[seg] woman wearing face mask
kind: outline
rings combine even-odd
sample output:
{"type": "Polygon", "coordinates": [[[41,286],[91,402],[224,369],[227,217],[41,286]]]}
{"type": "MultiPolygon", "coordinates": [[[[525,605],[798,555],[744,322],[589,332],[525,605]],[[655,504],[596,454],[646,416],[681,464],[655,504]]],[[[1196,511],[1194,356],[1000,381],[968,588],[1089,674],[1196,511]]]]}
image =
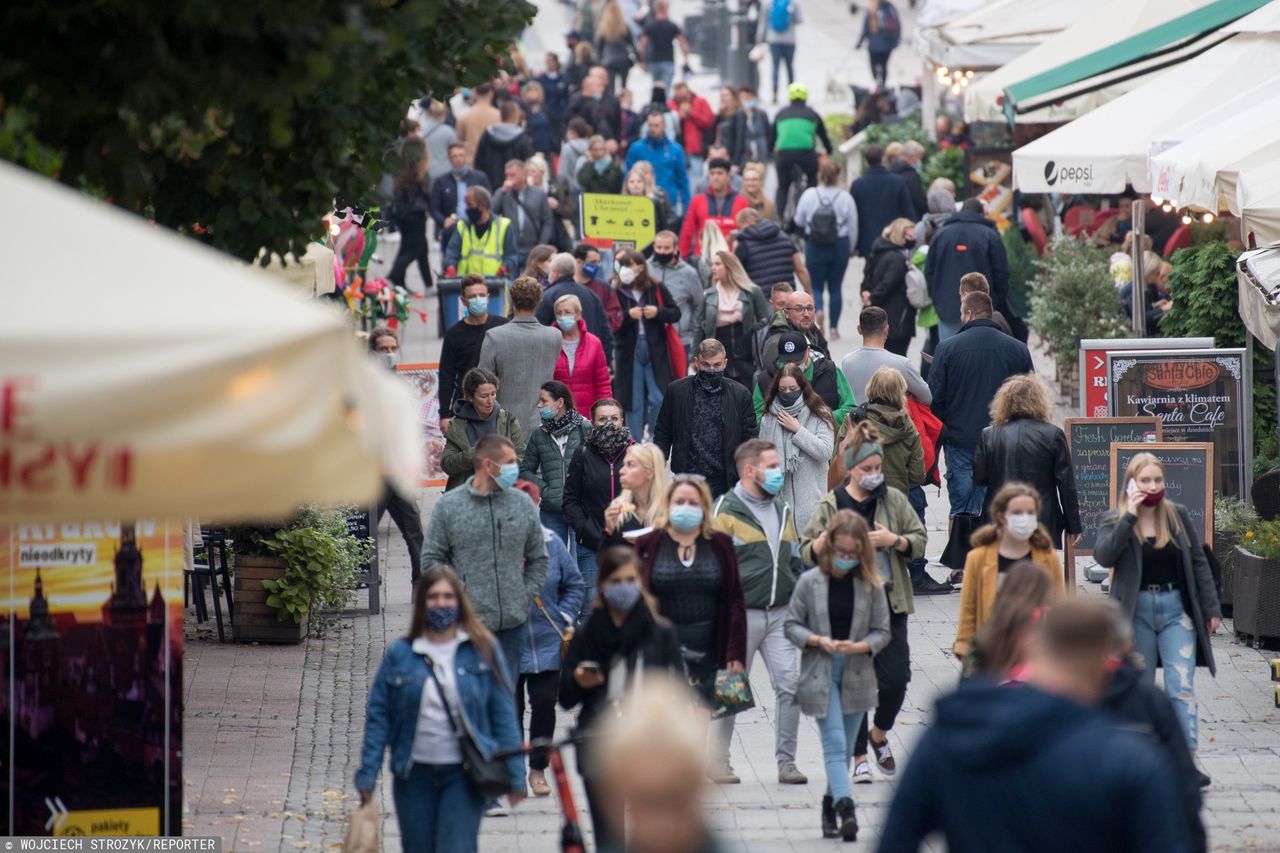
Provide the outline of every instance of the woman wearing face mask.
{"type": "Polygon", "coordinates": [[[910,675],[910,652],[908,640],[908,615],[915,610],[908,565],[910,560],[923,555],[927,537],[925,528],[903,492],[886,484],[883,466],[885,451],[875,426],[864,420],[851,427],[841,456],[848,475],[846,481],[821,499],[801,536],[801,555],[812,566],[828,546],[825,528],[839,510],[852,510],[867,524],[878,571],[888,596],[890,640],[874,661],[877,683],[876,712],[870,730],[864,718],[854,741],[854,781],[861,783],[871,782],[871,769],[867,759],[869,741],[877,767],[887,777],[896,773],[896,764],[887,737],[904,702],[910,675]]]}
{"type": "Polygon", "coordinates": [[[483,368],[473,368],[463,376],[462,389],[465,402],[451,421],[445,435],[446,442],[441,461],[441,467],[448,476],[446,491],[464,484],[474,472],[474,446],[484,436],[497,433],[508,438],[514,446],[518,457],[524,456],[526,443],[518,418],[499,406],[497,400],[499,381],[495,374],[483,368]]]}
{"type": "Polygon", "coordinates": [[[662,611],[676,625],[690,685],[709,709],[713,703],[716,671],[743,672],[746,646],[746,609],[733,539],[713,528],[712,496],[704,481],[695,475],[677,475],[661,498],[655,529],[636,540],[636,547],[641,563],[641,574],[662,611]]]}
{"type": "Polygon", "coordinates": [[[545,244],[538,244],[531,249],[523,276],[534,278],[544,290],[549,286],[549,275],[550,259],[555,253],[555,247],[545,244]]]}
{"type": "Polygon", "coordinates": [[[779,369],[765,397],[764,414],[760,426],[760,437],[776,444],[784,473],[784,480],[780,495],[794,511],[797,530],[804,529],[823,495],[827,472],[834,445],[834,421],[830,410],[804,377],[803,369],[791,362],[779,369]]]}
{"type": "Polygon", "coordinates": [[[754,371],[749,352],[738,352],[738,344],[745,328],[749,328],[770,315],[768,303],[759,287],[750,281],[740,260],[731,252],[721,251],[716,253],[711,263],[711,285],[704,293],[702,339],[714,338],[724,345],[728,361],[727,375],[745,387],[752,387],[754,371]]]}
{"type": "Polygon", "coordinates": [[[1049,576],[1054,595],[1061,595],[1064,587],[1062,569],[1048,533],[1039,523],[1040,501],[1038,492],[1027,484],[1009,482],[997,492],[990,505],[992,523],[979,528],[971,537],[972,548],[966,559],[960,609],[953,653],[962,660],[970,650],[975,632],[985,623],[991,612],[1007,571],[1014,563],[1029,559],[1041,567],[1049,576]]]}
{"type": "Polygon", "coordinates": [[[890,616],[882,579],[876,567],[876,546],[872,543],[865,520],[856,512],[840,509],[824,525],[820,535],[824,545],[817,557],[817,566],[801,575],[792,594],[785,629],[788,639],[802,650],[796,699],[804,714],[817,718],[828,784],[822,802],[821,823],[823,837],[855,841],[858,829],[849,776],[849,762],[860,724],[865,726],[866,712],[876,704],[878,679],[873,663],[890,642],[890,616]]]}
{"type": "Polygon", "coordinates": [[[973,483],[987,487],[987,495],[993,495],[1005,482],[1016,481],[1032,485],[1039,493],[1042,509],[1040,518],[1056,548],[1062,548],[1064,530],[1073,543],[1079,540],[1082,530],[1073,470],[1064,431],[1053,423],[1053,407],[1043,383],[1033,374],[1012,376],[1000,387],[990,405],[991,425],[983,430],[973,457],[973,483]]]}
{"type": "Polygon", "coordinates": [[[553,380],[543,384],[539,391],[537,407],[540,418],[540,426],[530,437],[521,462],[521,477],[537,487],[541,496],[540,515],[543,526],[549,528],[568,547],[572,546],[569,526],[563,511],[563,501],[569,463],[577,449],[583,444],[590,425],[577,411],[570,391],[563,383],[553,380]]]}
{"type": "MultiPolygon", "coordinates": [[[[475,851],[485,798],[468,783],[457,733],[461,724],[484,753],[516,748],[522,742],[505,662],[493,636],[476,617],[458,574],[446,564],[426,568],[414,589],[412,615],[408,634],[388,645],[370,691],[360,764],[354,780],[363,805],[372,799],[386,751],[390,749],[393,801],[405,851],[475,851]]],[[[512,806],[525,798],[524,760],[519,754],[504,760],[510,784],[512,806]]]]}
{"type": "Polygon", "coordinates": [[[580,165],[577,175],[578,184],[582,187],[582,192],[604,194],[618,194],[622,188],[623,180],[622,170],[615,159],[608,153],[604,137],[597,134],[589,138],[587,153],[587,160],[580,165]]]}
{"type": "MultiPolygon", "coordinates": [[[[1114,569],[1110,595],[1132,620],[1135,650],[1144,658],[1146,678],[1153,680],[1156,666],[1164,666],[1164,685],[1193,753],[1198,745],[1198,719],[1194,688],[1195,666],[1207,666],[1211,674],[1217,674],[1210,639],[1221,625],[1221,610],[1211,571],[1204,552],[1200,530],[1191,519],[1185,507],[1165,498],[1164,465],[1152,453],[1139,453],[1132,459],[1124,474],[1125,491],[1113,515],[1101,523],[1093,556],[1101,566],[1114,569]]],[[[1209,777],[1201,772],[1201,786],[1209,784],[1209,777]]]]}
{"type": "Polygon", "coordinates": [[[614,397],[628,402],[627,421],[634,436],[642,438],[646,425],[653,434],[666,387],[678,377],[674,376],[667,348],[666,328],[679,322],[680,310],[670,291],[650,276],[644,256],[635,250],[625,250],[617,255],[614,283],[625,317],[615,337],[615,354],[614,397]]]}
{"type": "MultiPolygon", "coordinates": [[[[589,599],[587,619],[572,639],[560,673],[559,702],[567,711],[582,706],[578,719],[578,730],[590,733],[598,719],[612,714],[628,688],[642,683],[646,674],[664,672],[683,679],[684,671],[679,642],[673,625],[661,616],[654,600],[643,588],[638,557],[630,546],[612,545],[601,551],[598,567],[599,594],[589,599]]],[[[583,776],[597,849],[613,849],[619,840],[609,836],[603,793],[591,773],[593,740],[588,736],[577,749],[578,770],[583,776]]]]}
{"type": "Polygon", "coordinates": [[[665,191],[656,185],[653,167],[646,161],[639,161],[632,166],[626,177],[622,191],[622,195],[641,196],[646,197],[653,201],[655,210],[655,233],[672,228],[674,217],[670,201],[665,191]]]}
{"type": "Polygon", "coordinates": [[[874,242],[867,260],[862,293],[863,305],[874,305],[885,310],[888,315],[890,334],[884,348],[890,352],[905,356],[915,330],[916,310],[907,299],[906,286],[906,275],[911,253],[916,244],[916,224],[909,219],[899,218],[889,223],[874,242]]]}
{"type": "Polygon", "coordinates": [[[907,410],[906,396],[907,386],[903,374],[894,367],[882,367],[873,372],[865,390],[865,405],[856,411],[865,411],[865,417],[876,429],[880,436],[879,441],[884,450],[883,471],[887,484],[905,493],[913,486],[923,485],[925,481],[924,456],[920,436],[907,410]]]}
{"type": "Polygon", "coordinates": [[[553,308],[556,325],[562,335],[561,351],[554,368],[553,378],[569,387],[576,409],[589,410],[597,400],[612,396],[608,364],[602,343],[597,336],[588,331],[582,316],[581,302],[576,295],[566,294],[556,299],[553,308]]]}
{"type": "Polygon", "coordinates": [[[623,409],[616,399],[606,398],[596,402],[591,409],[591,428],[586,434],[583,445],[573,453],[565,480],[563,509],[567,523],[575,534],[577,560],[587,586],[586,603],[594,597],[597,554],[605,543],[605,510],[623,489],[618,480],[626,449],[632,442],[629,432],[623,422],[623,409]]]}

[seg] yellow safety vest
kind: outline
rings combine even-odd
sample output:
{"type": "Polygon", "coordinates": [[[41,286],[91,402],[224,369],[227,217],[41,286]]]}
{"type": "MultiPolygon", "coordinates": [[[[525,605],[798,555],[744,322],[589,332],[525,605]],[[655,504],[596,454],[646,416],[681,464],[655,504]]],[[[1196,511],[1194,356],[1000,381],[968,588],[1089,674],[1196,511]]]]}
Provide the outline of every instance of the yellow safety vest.
{"type": "MultiPolygon", "coordinates": [[[[458,275],[478,274],[486,276],[496,276],[503,263],[503,248],[506,234],[510,221],[505,217],[493,215],[491,225],[482,239],[477,241],[474,234],[474,227],[468,222],[458,224],[461,243],[460,257],[457,267],[458,275]]],[[[513,274],[517,271],[507,270],[513,274]]]]}

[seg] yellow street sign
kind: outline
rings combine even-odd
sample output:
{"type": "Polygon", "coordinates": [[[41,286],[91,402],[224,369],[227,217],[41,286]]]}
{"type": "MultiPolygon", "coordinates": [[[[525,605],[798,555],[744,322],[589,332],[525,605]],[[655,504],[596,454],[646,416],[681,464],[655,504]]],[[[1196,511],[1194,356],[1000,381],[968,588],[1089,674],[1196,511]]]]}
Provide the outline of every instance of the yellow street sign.
{"type": "Polygon", "coordinates": [[[53,835],[60,836],[155,836],[160,834],[160,810],[156,808],[124,808],[120,809],[68,811],[62,815],[54,827],[53,835]]]}
{"type": "Polygon", "coordinates": [[[580,211],[580,233],[589,238],[631,242],[638,248],[648,245],[654,239],[656,219],[652,200],[643,196],[637,196],[585,193],[581,196],[580,211]]]}

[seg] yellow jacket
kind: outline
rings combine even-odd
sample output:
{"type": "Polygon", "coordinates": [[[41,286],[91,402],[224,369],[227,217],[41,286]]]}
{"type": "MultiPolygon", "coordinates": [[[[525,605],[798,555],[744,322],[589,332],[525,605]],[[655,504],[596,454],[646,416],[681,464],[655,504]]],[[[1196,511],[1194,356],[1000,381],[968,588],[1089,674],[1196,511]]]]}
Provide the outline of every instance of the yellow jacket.
{"type": "MultiPolygon", "coordinates": [[[[974,635],[979,627],[989,618],[995,602],[999,580],[998,561],[999,540],[988,545],[973,548],[966,557],[961,597],[961,604],[953,650],[957,657],[963,657],[970,650],[974,635]]],[[[1049,574],[1054,596],[1062,595],[1064,588],[1063,572],[1056,553],[1052,550],[1041,550],[1033,547],[1029,558],[1044,569],[1049,574]]]]}

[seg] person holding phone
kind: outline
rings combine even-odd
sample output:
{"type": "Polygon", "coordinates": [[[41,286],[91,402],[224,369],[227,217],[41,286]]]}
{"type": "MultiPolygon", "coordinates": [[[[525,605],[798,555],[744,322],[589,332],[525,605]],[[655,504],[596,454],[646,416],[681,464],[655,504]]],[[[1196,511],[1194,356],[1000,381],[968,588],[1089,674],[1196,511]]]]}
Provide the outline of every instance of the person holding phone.
{"type": "MultiPolygon", "coordinates": [[[[1221,625],[1221,608],[1198,528],[1191,520],[1186,508],[1166,498],[1163,463],[1151,453],[1138,453],[1130,462],[1123,477],[1127,488],[1114,513],[1101,523],[1093,556],[1100,566],[1115,570],[1109,594],[1132,621],[1135,650],[1143,657],[1145,678],[1153,682],[1156,667],[1164,666],[1164,687],[1171,699],[1191,751],[1197,751],[1198,718],[1194,687],[1195,668],[1200,664],[1217,674],[1210,639],[1221,625]]],[[[1209,785],[1210,778],[1200,771],[1201,786],[1209,785]]]]}
{"type": "Polygon", "coordinates": [[[801,575],[792,594],[785,629],[788,639],[801,650],[800,674],[796,697],[802,712],[818,720],[827,779],[821,817],[822,837],[856,841],[858,828],[849,775],[849,761],[860,724],[865,724],[866,712],[877,703],[877,676],[871,659],[890,643],[890,612],[867,523],[856,511],[842,509],[829,519],[822,533],[823,547],[818,551],[817,566],[801,575]]]}
{"type": "Polygon", "coordinates": [[[643,586],[640,562],[633,547],[614,544],[603,549],[598,557],[597,591],[585,622],[572,638],[560,672],[559,704],[569,712],[581,705],[577,730],[588,735],[577,748],[578,771],[582,774],[598,850],[612,849],[622,839],[613,837],[604,818],[609,811],[603,790],[593,773],[591,731],[620,704],[627,689],[644,679],[645,673],[664,671],[683,680],[684,668],[679,641],[672,623],[658,615],[658,606],[643,586]]]}

